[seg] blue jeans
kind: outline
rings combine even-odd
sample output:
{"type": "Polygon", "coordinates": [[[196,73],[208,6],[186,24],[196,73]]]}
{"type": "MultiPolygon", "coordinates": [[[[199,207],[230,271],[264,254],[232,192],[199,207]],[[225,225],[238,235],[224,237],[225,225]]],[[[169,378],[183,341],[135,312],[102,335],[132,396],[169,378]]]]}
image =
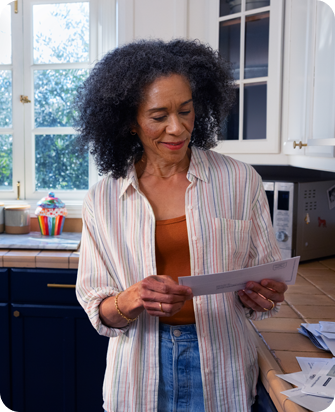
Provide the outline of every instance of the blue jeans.
{"type": "Polygon", "coordinates": [[[160,324],[159,333],[159,380],[158,403],[158,412],[204,412],[203,388],[202,384],[200,364],[200,359],[196,327],[194,324],[190,325],[174,326],[160,324]]]}

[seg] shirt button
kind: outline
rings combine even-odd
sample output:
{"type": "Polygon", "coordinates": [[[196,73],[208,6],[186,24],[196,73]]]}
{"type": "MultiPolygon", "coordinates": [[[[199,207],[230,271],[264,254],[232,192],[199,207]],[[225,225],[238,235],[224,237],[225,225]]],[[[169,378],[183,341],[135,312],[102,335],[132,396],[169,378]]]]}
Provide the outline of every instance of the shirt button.
{"type": "Polygon", "coordinates": [[[182,334],[180,330],[177,329],[173,331],[174,336],[178,337],[182,335],[180,334],[182,334]]]}
{"type": "Polygon", "coordinates": [[[193,236],[193,241],[197,241],[197,237],[195,236],[193,236]]]}
{"type": "Polygon", "coordinates": [[[190,204],[188,207],[189,210],[192,210],[193,208],[190,204]]]}

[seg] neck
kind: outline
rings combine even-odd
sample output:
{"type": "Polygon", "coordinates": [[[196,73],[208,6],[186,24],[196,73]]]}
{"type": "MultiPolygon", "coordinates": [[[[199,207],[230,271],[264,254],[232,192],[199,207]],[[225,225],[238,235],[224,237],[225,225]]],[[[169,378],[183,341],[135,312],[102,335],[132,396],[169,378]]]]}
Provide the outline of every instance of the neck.
{"type": "Polygon", "coordinates": [[[190,162],[191,152],[189,148],[183,159],[176,163],[167,162],[162,159],[152,160],[147,157],[146,153],[144,153],[140,161],[135,165],[137,173],[139,178],[154,176],[158,178],[167,179],[175,175],[184,172],[186,175],[190,162]]]}

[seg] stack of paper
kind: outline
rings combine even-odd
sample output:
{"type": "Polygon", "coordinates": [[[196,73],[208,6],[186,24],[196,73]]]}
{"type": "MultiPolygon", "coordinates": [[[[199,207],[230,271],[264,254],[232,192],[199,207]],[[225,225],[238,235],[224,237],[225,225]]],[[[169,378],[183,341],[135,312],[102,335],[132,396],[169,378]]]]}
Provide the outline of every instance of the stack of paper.
{"type": "Polygon", "coordinates": [[[318,412],[323,411],[329,407],[334,401],[335,389],[335,358],[329,359],[296,357],[302,370],[302,372],[280,375],[277,376],[298,387],[297,388],[281,392],[285,395],[292,401],[314,412],[318,412]]]}
{"type": "Polygon", "coordinates": [[[302,323],[298,331],[302,334],[308,337],[317,348],[329,351],[335,356],[335,322],[328,322],[320,321],[319,324],[310,324],[302,323]]]}

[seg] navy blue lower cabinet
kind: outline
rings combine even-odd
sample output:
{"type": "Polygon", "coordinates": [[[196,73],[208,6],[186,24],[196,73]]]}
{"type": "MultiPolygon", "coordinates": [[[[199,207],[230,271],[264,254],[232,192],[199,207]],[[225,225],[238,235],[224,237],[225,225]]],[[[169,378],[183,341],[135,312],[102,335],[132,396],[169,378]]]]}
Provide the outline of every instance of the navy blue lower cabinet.
{"type": "Polygon", "coordinates": [[[2,401],[10,410],[11,408],[11,400],[10,391],[11,393],[10,384],[11,381],[10,376],[10,343],[9,316],[9,303],[0,303],[0,368],[0,393],[2,401]]]}
{"type": "Polygon", "coordinates": [[[11,304],[12,340],[12,408],[18,412],[85,412],[102,411],[102,386],[105,368],[108,339],[98,335],[91,325],[86,314],[81,307],[20,304],[11,304]]]}

